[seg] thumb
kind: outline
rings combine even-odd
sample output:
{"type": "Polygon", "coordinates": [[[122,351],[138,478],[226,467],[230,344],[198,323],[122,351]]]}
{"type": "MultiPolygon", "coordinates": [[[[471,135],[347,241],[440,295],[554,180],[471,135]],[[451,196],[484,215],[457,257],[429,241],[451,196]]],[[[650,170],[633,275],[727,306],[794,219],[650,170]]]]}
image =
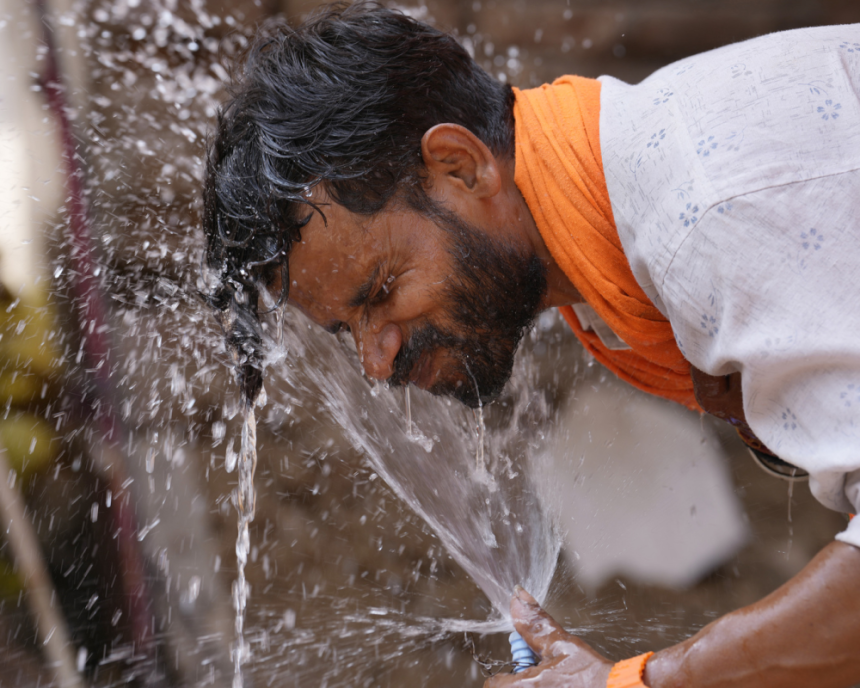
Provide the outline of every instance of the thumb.
{"type": "Polygon", "coordinates": [[[554,657],[553,646],[559,641],[568,639],[568,634],[553,618],[542,609],[534,598],[521,587],[517,586],[511,601],[511,612],[514,626],[530,647],[534,651],[544,660],[554,657]]]}

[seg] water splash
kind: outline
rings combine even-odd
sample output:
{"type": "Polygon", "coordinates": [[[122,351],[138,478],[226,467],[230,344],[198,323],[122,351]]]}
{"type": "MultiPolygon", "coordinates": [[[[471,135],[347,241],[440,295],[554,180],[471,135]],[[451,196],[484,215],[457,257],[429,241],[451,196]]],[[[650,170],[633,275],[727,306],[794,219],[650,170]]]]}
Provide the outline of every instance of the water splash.
{"type": "Polygon", "coordinates": [[[485,428],[483,410],[483,405],[477,381],[467,362],[464,362],[465,367],[473,382],[478,403],[478,407],[473,411],[475,419],[477,438],[476,461],[476,473],[479,479],[486,480],[488,476],[486,468],[486,463],[484,451],[485,439],[485,428]]]}
{"type": "MultiPolygon", "coordinates": [[[[319,626],[336,636],[354,626],[381,629],[388,639],[416,638],[425,643],[470,629],[480,633],[501,630],[511,587],[519,581],[541,598],[548,587],[558,550],[544,516],[519,502],[535,502],[521,465],[527,454],[519,440],[522,411],[519,405],[508,426],[488,411],[488,429],[479,449],[486,452],[486,474],[504,483],[500,495],[476,480],[475,430],[465,409],[412,390],[409,431],[404,432],[400,394],[377,385],[370,391],[357,372],[356,355],[325,334],[307,331],[307,322],[274,312],[275,350],[285,350],[297,341],[335,358],[305,375],[287,365],[268,374],[287,378],[266,414],[223,401],[223,353],[210,314],[195,297],[207,288],[198,281],[199,239],[194,211],[199,193],[204,145],[229,78],[223,65],[247,46],[248,32],[238,27],[256,23],[246,7],[217,17],[204,2],[97,0],[56,13],[57,22],[80,37],[81,54],[89,56],[90,80],[69,90],[88,106],[77,113],[81,142],[90,142],[82,154],[91,178],[100,254],[95,274],[110,291],[117,318],[109,323],[124,349],[115,376],[123,390],[122,416],[134,423],[135,441],[160,447],[141,463],[148,490],[139,538],[157,571],[152,580],[165,589],[160,609],[155,640],[181,655],[191,654],[178,644],[177,619],[197,621],[216,580],[228,589],[218,553],[215,565],[200,556],[193,570],[210,572],[192,586],[185,572],[181,602],[174,606],[170,586],[180,584],[178,553],[166,548],[164,533],[177,531],[166,502],[206,494],[206,486],[182,487],[164,463],[179,468],[183,454],[210,433],[228,472],[238,470],[239,488],[231,495],[239,513],[235,546],[238,573],[232,587],[233,617],[227,593],[216,598],[225,608],[225,624],[197,638],[195,652],[211,653],[206,661],[228,664],[216,671],[228,677],[232,658],[235,686],[255,672],[250,648],[265,661],[273,661],[258,641],[266,628],[254,621],[270,611],[249,597],[249,580],[254,581],[255,456],[252,452],[257,421],[275,427],[295,422],[291,409],[323,398],[324,412],[343,426],[350,442],[363,453],[374,476],[379,475],[420,514],[487,593],[497,611],[488,621],[485,606],[470,610],[475,619],[436,620],[383,616],[365,610],[343,615],[331,605],[319,626]],[[228,436],[227,422],[238,414],[242,420],[242,440],[228,436]]],[[[100,654],[101,666],[124,665],[115,683],[158,675],[160,669],[122,636],[129,614],[110,611],[112,644],[82,655],[91,666],[100,654]]],[[[206,478],[215,481],[214,498],[222,515],[228,516],[230,490],[219,460],[203,460],[206,478]]],[[[106,505],[128,503],[131,479],[107,494],[106,505]]],[[[51,265],[56,285],[61,291],[70,266],[51,265]]],[[[329,640],[315,632],[308,655],[323,652],[329,640]]],[[[47,418],[68,433],[68,419],[49,407],[47,418]]],[[[71,469],[76,475],[88,459],[75,458],[71,469]]],[[[199,523],[186,525],[194,538],[199,523]]],[[[199,541],[185,549],[203,550],[199,541]]]]}
{"type": "Polygon", "coordinates": [[[477,474],[480,478],[484,478],[487,474],[485,454],[485,431],[486,433],[482,403],[478,408],[474,410],[474,414],[476,426],[477,441],[476,458],[476,470],[477,474]]]}
{"type": "Polygon", "coordinates": [[[403,419],[404,403],[393,390],[377,391],[364,380],[356,354],[350,345],[315,328],[309,329],[302,314],[286,314],[282,348],[273,341],[268,341],[270,372],[267,383],[271,405],[288,405],[298,397],[318,399],[314,414],[326,415],[336,422],[372,468],[406,504],[430,526],[447,550],[480,587],[491,602],[497,618],[509,617],[509,598],[516,584],[524,585],[538,600],[546,597],[561,543],[525,471],[531,449],[539,440],[523,431],[526,414],[532,422],[541,414],[551,415],[542,396],[529,381],[531,363],[520,358],[504,414],[500,408],[493,431],[479,438],[484,473],[493,480],[481,480],[476,465],[475,427],[470,410],[449,399],[438,398],[418,390],[410,390],[406,423],[403,419]],[[288,365],[287,350],[292,360],[325,360],[325,367],[288,365]],[[420,432],[434,443],[419,454],[415,452],[415,438],[420,432]]]}
{"type": "Polygon", "coordinates": [[[414,432],[413,429],[411,407],[411,398],[409,386],[406,386],[404,392],[406,419],[406,428],[407,436],[412,437],[414,432]]]}
{"type": "MultiPolygon", "coordinates": [[[[428,453],[432,452],[434,441],[425,435],[419,430],[415,426],[412,419],[412,412],[410,386],[404,388],[405,411],[406,419],[406,435],[409,440],[421,447],[428,453]]],[[[379,387],[373,387],[372,392],[373,396],[378,396],[379,387]]]]}

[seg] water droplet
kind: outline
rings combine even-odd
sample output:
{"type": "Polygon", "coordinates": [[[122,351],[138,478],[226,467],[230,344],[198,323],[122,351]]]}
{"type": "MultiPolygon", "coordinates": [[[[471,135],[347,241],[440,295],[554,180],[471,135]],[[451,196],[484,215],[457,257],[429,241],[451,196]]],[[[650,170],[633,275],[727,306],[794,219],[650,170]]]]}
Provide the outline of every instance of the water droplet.
{"type": "Polygon", "coordinates": [[[230,441],[230,443],[226,449],[225,462],[225,469],[228,473],[232,473],[236,469],[238,457],[238,455],[234,448],[235,444],[235,438],[230,441]]]}
{"type": "Polygon", "coordinates": [[[215,421],[212,425],[213,447],[219,445],[223,440],[226,434],[226,424],[221,421],[215,421]]]}
{"type": "Polygon", "coordinates": [[[86,663],[88,655],[86,647],[80,647],[78,650],[76,660],[76,667],[78,672],[83,673],[86,667],[86,663]]]}

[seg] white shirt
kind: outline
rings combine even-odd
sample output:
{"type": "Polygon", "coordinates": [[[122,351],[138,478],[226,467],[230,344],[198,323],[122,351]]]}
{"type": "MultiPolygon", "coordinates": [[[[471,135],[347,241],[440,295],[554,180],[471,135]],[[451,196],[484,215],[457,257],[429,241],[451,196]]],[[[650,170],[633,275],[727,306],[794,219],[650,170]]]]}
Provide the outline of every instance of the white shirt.
{"type": "MultiPolygon", "coordinates": [[[[860,512],[860,24],[799,30],[769,35],[685,59],[662,69],[635,86],[602,76],[600,130],[605,174],[620,239],[636,279],[672,325],[679,348],[694,366],[714,376],[741,371],[746,420],[760,439],[781,458],[808,471],[813,495],[830,509],[860,512]]],[[[860,516],[837,538],[860,547],[860,516]]]]}

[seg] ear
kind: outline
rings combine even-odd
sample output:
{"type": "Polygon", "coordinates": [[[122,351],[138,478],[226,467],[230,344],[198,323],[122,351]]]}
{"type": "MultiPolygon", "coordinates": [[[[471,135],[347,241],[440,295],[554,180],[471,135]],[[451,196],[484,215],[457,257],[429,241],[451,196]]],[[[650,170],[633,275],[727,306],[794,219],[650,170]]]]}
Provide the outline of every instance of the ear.
{"type": "Polygon", "coordinates": [[[463,190],[483,198],[494,196],[501,190],[502,178],[499,163],[491,151],[474,133],[459,125],[444,122],[433,127],[423,134],[421,144],[423,161],[430,177],[430,183],[438,182],[444,179],[463,190]]]}

